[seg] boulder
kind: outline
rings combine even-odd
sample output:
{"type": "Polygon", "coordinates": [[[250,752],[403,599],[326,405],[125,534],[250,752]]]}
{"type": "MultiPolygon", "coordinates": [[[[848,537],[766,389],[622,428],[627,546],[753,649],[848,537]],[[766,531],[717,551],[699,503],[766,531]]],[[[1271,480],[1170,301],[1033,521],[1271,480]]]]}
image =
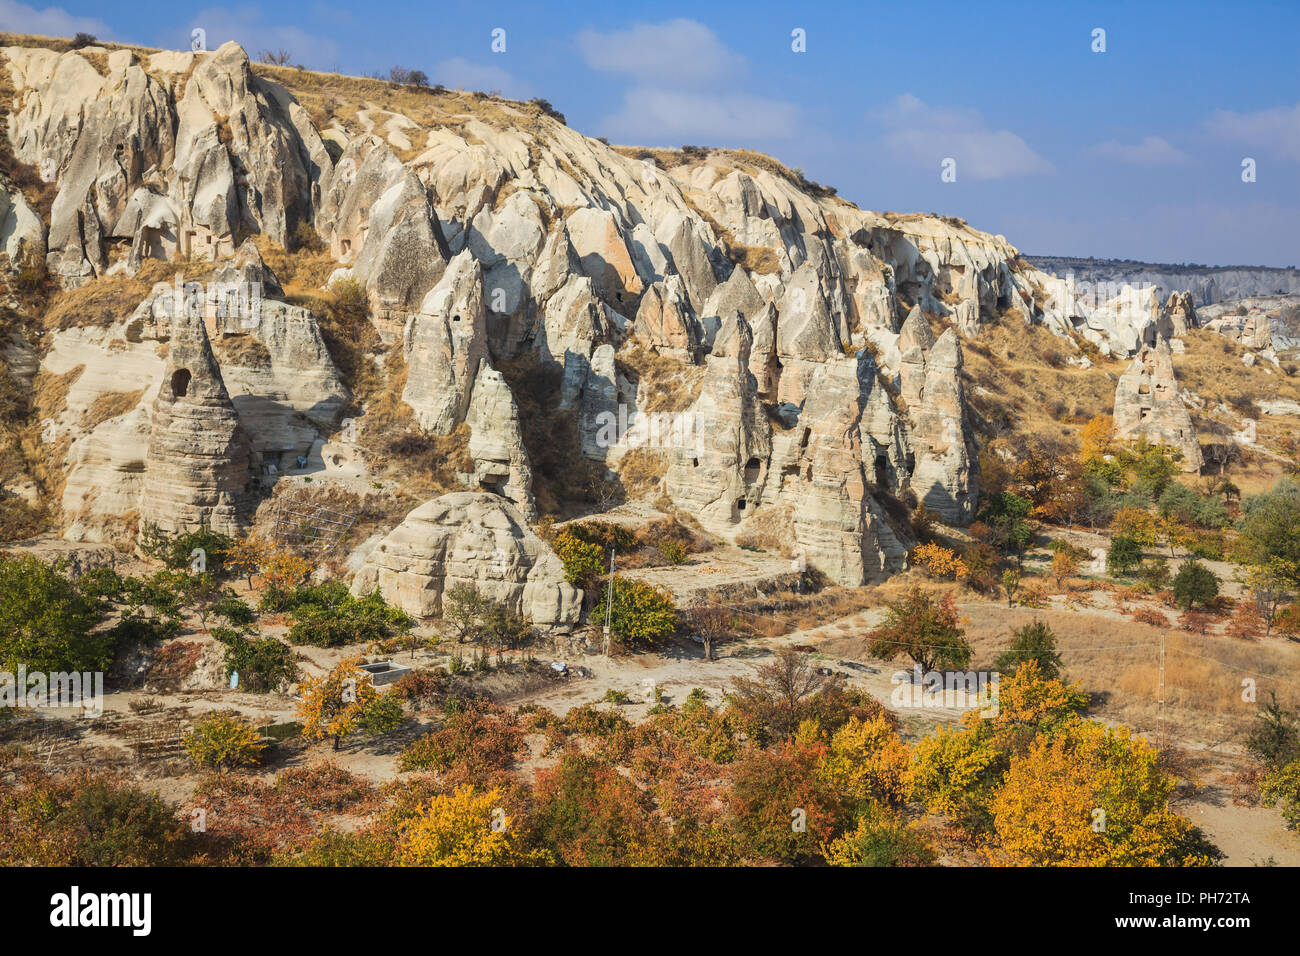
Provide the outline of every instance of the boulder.
{"type": "Polygon", "coordinates": [[[445,593],[458,584],[469,585],[541,626],[570,625],[578,620],[583,593],[566,582],[561,561],[529,528],[522,512],[506,499],[491,493],[457,492],[434,499],[413,510],[400,525],[371,550],[351,587],[359,595],[378,589],[385,599],[418,617],[436,617],[442,613],[445,593]]]}

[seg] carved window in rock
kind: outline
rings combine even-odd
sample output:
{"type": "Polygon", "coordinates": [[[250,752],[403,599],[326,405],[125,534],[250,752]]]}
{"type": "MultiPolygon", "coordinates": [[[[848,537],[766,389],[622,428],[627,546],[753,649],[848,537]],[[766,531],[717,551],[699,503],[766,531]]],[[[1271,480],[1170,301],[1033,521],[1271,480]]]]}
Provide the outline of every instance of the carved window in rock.
{"type": "Polygon", "coordinates": [[[170,385],[173,400],[187,395],[192,376],[188,369],[182,368],[177,370],[171,375],[170,385]]]}

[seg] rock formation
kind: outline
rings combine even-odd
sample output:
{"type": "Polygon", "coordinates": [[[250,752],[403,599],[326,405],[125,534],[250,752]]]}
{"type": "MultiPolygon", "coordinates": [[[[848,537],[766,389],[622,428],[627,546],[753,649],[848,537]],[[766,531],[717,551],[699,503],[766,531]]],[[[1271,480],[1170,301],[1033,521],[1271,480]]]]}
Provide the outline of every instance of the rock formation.
{"type": "Polygon", "coordinates": [[[164,379],[153,405],[140,508],[142,521],[155,523],[164,532],[191,530],[204,523],[220,533],[234,535],[243,528],[250,501],[252,475],[249,443],[213,355],[201,315],[185,310],[171,317],[164,379]]]}
{"type": "Polygon", "coordinates": [[[1122,440],[1144,440],[1180,449],[1183,455],[1181,466],[1185,472],[1198,472],[1204,462],[1190,414],[1180,398],[1170,350],[1162,339],[1153,347],[1144,348],[1120,378],[1115,394],[1114,419],[1116,437],[1122,440]]]}
{"type": "Polygon", "coordinates": [[[459,583],[468,585],[540,625],[568,625],[577,621],[583,593],[566,583],[561,562],[529,528],[521,511],[500,496],[462,491],[434,499],[413,510],[404,521],[371,551],[353,583],[353,593],[364,594],[377,588],[386,599],[419,617],[440,615],[444,594],[459,583]]]}
{"type": "Polygon", "coordinates": [[[487,359],[488,349],[481,267],[468,250],[460,253],[450,262],[442,279],[425,297],[419,311],[407,320],[403,343],[408,369],[402,400],[412,407],[421,426],[438,434],[447,434],[464,419],[470,403],[471,391],[481,363],[487,359]]]}

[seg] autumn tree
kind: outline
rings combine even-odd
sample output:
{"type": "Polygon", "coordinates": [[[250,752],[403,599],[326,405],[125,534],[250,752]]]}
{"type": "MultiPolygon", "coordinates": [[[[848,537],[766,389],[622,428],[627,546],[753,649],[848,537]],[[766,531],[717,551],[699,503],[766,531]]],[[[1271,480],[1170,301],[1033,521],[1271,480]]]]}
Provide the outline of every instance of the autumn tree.
{"type": "Polygon", "coordinates": [[[290,592],[308,580],[312,571],[312,565],[305,559],[288,549],[281,549],[271,553],[266,559],[263,569],[263,582],[269,592],[282,594],[290,592]]]}
{"type": "Polygon", "coordinates": [[[503,795],[499,789],[479,792],[468,786],[462,786],[447,794],[435,796],[431,801],[401,823],[395,863],[405,866],[457,866],[482,867],[546,866],[555,862],[548,851],[528,848],[526,835],[517,831],[503,806],[503,795]]]}
{"type": "Polygon", "coordinates": [[[304,677],[299,685],[300,701],[297,714],[303,725],[302,735],[312,739],[333,738],[333,749],[337,751],[343,737],[353,732],[366,708],[379,697],[370,675],[360,669],[362,655],[355,655],[342,660],[323,678],[304,677]]]}
{"type": "Polygon", "coordinates": [[[223,553],[225,566],[235,573],[245,576],[250,590],[252,589],[254,575],[260,573],[263,566],[268,560],[272,552],[268,544],[255,536],[250,535],[232,540],[223,553]]]}
{"type": "Polygon", "coordinates": [[[683,612],[683,624],[700,638],[704,648],[706,660],[714,660],[714,653],[716,646],[735,633],[736,627],[735,614],[730,609],[716,604],[700,603],[686,608],[683,612]]]}
{"type": "Polygon", "coordinates": [[[734,765],[732,789],[726,798],[740,843],[750,860],[796,864],[812,862],[821,856],[821,848],[838,837],[852,820],[849,804],[819,773],[819,765],[830,749],[812,732],[798,734],[769,750],[751,750],[734,765]]]}
{"type": "Polygon", "coordinates": [[[1039,735],[1025,755],[1013,757],[1003,785],[991,803],[996,846],[991,855],[1000,862],[1025,866],[1077,865],[1094,866],[1174,866],[1211,865],[1222,856],[1188,821],[1169,808],[1176,781],[1159,770],[1155,749],[1123,728],[1108,728],[1096,722],[1077,719],[1050,735],[1039,735]]]}
{"type": "Polygon", "coordinates": [[[900,737],[895,727],[882,715],[870,720],[851,718],[832,735],[828,751],[818,765],[819,776],[834,791],[861,804],[880,803],[899,807],[905,802],[908,792],[906,781],[910,760],[910,750],[900,737]]]}
{"type": "Polygon", "coordinates": [[[937,600],[919,588],[913,587],[888,606],[885,620],[867,636],[868,653],[884,660],[892,660],[900,654],[906,654],[922,670],[963,668],[970,661],[971,649],[965,639],[952,595],[948,594],[937,600]]]}
{"type": "Polygon", "coordinates": [[[1064,547],[1057,550],[1051,561],[1051,573],[1059,589],[1064,587],[1065,581],[1077,572],[1079,568],[1079,561],[1068,548],[1064,547]]]}
{"type": "Polygon", "coordinates": [[[236,712],[218,712],[206,715],[198,720],[191,731],[184,736],[182,744],[186,752],[197,766],[224,770],[236,767],[257,765],[266,746],[257,730],[245,719],[236,712]]]}
{"type": "Polygon", "coordinates": [[[821,673],[809,655],[787,646],[776,651],[774,661],[756,668],[754,677],[733,677],[730,699],[741,716],[757,726],[758,732],[782,739],[792,735],[807,715],[807,707],[812,697],[831,683],[831,678],[821,673]]]}

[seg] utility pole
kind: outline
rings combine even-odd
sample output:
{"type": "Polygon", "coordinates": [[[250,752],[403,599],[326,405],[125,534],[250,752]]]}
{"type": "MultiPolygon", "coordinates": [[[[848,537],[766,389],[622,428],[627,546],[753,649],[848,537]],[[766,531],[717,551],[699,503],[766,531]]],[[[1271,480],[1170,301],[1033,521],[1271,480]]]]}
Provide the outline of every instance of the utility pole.
{"type": "Polygon", "coordinates": [[[1165,661],[1166,653],[1166,637],[1162,628],[1160,636],[1160,643],[1158,677],[1158,711],[1156,741],[1156,746],[1158,753],[1162,752],[1165,746],[1164,731],[1164,707],[1165,703],[1164,694],[1165,661]]]}
{"type": "Polygon", "coordinates": [[[611,636],[611,628],[612,606],[614,594],[614,572],[615,550],[611,547],[610,554],[610,564],[609,583],[607,589],[606,602],[607,608],[606,619],[603,632],[604,645],[606,658],[610,655],[612,641],[611,636]]]}

